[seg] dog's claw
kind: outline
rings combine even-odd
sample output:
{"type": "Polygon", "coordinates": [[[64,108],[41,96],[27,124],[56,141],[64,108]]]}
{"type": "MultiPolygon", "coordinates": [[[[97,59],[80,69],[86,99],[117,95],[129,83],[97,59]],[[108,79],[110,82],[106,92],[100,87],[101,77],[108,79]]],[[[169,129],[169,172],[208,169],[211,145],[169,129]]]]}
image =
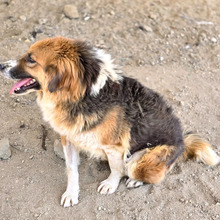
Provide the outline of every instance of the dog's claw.
{"type": "Polygon", "coordinates": [[[129,178],[128,178],[126,182],[127,189],[128,188],[135,188],[140,186],[143,185],[143,182],[137,180],[133,180],[129,178]]]}
{"type": "Polygon", "coordinates": [[[97,191],[101,194],[107,194],[105,195],[111,194],[115,192],[118,186],[118,182],[117,184],[108,180],[107,178],[106,180],[102,181],[99,186],[97,191]]]}
{"type": "Polygon", "coordinates": [[[73,206],[77,204],[78,204],[78,193],[71,193],[67,191],[62,195],[61,202],[61,206],[65,207],[64,208],[73,206]]]}

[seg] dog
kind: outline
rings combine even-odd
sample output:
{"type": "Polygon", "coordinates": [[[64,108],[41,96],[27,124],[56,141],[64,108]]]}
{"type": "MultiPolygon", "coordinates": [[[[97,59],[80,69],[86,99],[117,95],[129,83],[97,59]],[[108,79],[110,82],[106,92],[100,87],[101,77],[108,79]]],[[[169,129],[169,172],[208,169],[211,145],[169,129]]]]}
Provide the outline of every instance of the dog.
{"type": "Polygon", "coordinates": [[[10,90],[10,94],[22,95],[33,91],[37,93],[37,102],[42,112],[43,117],[60,136],[64,152],[68,178],[66,190],[61,199],[61,205],[65,207],[73,206],[78,203],[79,189],[79,176],[78,172],[79,158],[79,151],[89,152],[94,157],[108,161],[111,172],[108,178],[98,185],[98,192],[102,194],[110,194],[115,192],[122,177],[127,175],[126,187],[138,187],[144,183],[155,184],[161,182],[174,165],[179,157],[183,155],[185,159],[193,158],[213,167],[220,162],[220,158],[208,143],[196,134],[183,134],[179,119],[175,116],[172,109],[165,101],[161,95],[146,87],[136,80],[123,75],[113,63],[111,56],[100,49],[95,48],[82,41],[59,37],[41,40],[32,45],[24,56],[18,60],[13,60],[0,64],[0,71],[8,78],[18,80],[10,90]]]}

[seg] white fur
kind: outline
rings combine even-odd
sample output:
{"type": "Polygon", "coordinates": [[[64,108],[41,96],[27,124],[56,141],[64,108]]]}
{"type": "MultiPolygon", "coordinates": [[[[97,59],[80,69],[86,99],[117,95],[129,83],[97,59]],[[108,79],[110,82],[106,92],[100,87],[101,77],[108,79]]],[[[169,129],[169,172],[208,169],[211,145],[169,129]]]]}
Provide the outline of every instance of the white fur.
{"type": "Polygon", "coordinates": [[[128,178],[126,182],[127,189],[128,188],[135,188],[140,186],[144,184],[143,182],[136,180],[135,180],[128,178]]]}
{"type": "Polygon", "coordinates": [[[11,68],[15,67],[18,63],[17,60],[10,60],[1,64],[4,66],[5,66],[5,68],[2,72],[4,76],[10,79],[11,79],[10,73],[9,73],[11,69],[11,68]]]}
{"type": "Polygon", "coordinates": [[[95,96],[99,94],[99,91],[103,88],[106,83],[107,80],[110,79],[115,82],[117,82],[121,81],[123,77],[116,72],[116,66],[114,65],[110,55],[105,53],[103,50],[99,49],[95,49],[95,57],[102,61],[101,65],[101,69],[97,80],[95,84],[92,85],[91,91],[91,95],[95,96]]]}
{"type": "Polygon", "coordinates": [[[210,166],[215,166],[219,164],[220,162],[220,158],[210,146],[206,146],[205,150],[203,151],[199,151],[197,154],[197,158],[196,158],[198,162],[200,161],[210,166]]]}
{"type": "Polygon", "coordinates": [[[79,153],[75,147],[70,143],[68,142],[66,146],[63,146],[64,153],[65,157],[67,171],[68,179],[67,188],[65,192],[62,196],[61,201],[61,205],[65,207],[69,207],[74,205],[78,203],[79,189],[79,176],[78,171],[79,157],[79,153]]]}
{"type": "Polygon", "coordinates": [[[104,150],[107,156],[111,172],[109,176],[106,180],[102,181],[97,190],[100,194],[111,194],[115,192],[118,187],[120,180],[124,174],[124,170],[123,153],[122,153],[113,147],[107,146],[105,146],[103,150],[104,150]]]}

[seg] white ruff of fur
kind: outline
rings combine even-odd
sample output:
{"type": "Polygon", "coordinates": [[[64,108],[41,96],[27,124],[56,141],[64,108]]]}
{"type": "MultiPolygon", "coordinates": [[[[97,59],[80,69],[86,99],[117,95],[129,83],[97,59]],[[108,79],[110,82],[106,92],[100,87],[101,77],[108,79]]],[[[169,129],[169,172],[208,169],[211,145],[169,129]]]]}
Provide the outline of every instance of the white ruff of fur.
{"type": "Polygon", "coordinates": [[[116,72],[117,67],[113,64],[113,60],[111,59],[111,55],[105,53],[103,50],[99,49],[95,49],[95,57],[102,61],[101,68],[98,78],[95,84],[92,85],[91,91],[91,95],[94,96],[98,95],[100,90],[105,86],[107,80],[110,79],[115,82],[118,82],[122,80],[123,78],[122,76],[118,74],[120,72],[118,71],[116,72]]]}

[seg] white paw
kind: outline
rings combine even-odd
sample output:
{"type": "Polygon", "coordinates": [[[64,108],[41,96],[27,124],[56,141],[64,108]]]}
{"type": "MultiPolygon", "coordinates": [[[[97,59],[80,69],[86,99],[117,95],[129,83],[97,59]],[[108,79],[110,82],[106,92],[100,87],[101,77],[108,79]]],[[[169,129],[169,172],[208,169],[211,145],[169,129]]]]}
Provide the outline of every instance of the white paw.
{"type": "Polygon", "coordinates": [[[78,192],[72,193],[68,191],[67,191],[62,195],[61,202],[61,206],[65,207],[64,208],[76,205],[77,203],[78,205],[78,192]]]}
{"type": "Polygon", "coordinates": [[[111,194],[115,192],[118,186],[119,182],[117,181],[109,181],[107,178],[106,180],[102,181],[99,186],[97,191],[101,194],[107,194],[105,195],[111,194]]]}
{"type": "Polygon", "coordinates": [[[127,189],[128,188],[135,188],[140,186],[143,185],[143,182],[137,180],[133,180],[129,178],[128,178],[126,182],[127,189]]]}

